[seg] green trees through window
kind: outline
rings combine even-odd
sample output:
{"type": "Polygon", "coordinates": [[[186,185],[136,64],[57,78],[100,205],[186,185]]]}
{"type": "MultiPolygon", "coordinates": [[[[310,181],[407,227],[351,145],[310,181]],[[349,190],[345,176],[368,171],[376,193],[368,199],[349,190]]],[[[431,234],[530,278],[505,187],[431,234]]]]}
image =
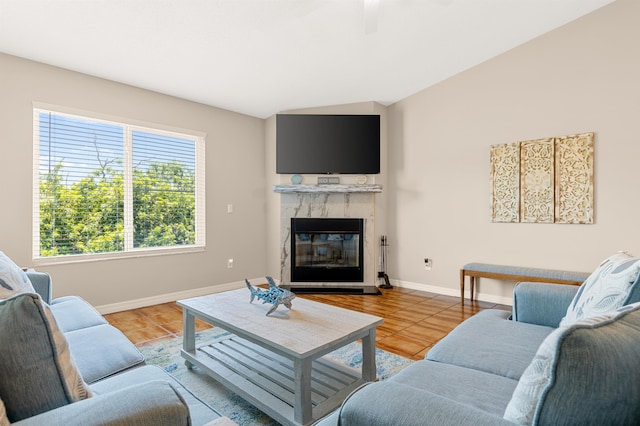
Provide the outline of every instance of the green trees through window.
{"type": "Polygon", "coordinates": [[[204,229],[198,199],[204,192],[199,184],[196,159],[203,148],[203,138],[96,120],[41,110],[36,110],[36,139],[38,162],[38,205],[33,229],[38,236],[36,257],[124,252],[147,248],[192,246],[204,244],[204,229]]]}

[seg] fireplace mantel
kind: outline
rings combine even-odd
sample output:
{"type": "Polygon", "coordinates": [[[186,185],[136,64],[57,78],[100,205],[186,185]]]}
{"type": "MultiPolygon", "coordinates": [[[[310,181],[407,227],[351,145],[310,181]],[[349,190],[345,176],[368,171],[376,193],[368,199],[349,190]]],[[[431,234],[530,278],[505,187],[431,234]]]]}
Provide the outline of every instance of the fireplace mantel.
{"type": "Polygon", "coordinates": [[[377,193],[382,192],[382,185],[374,184],[365,184],[361,185],[357,184],[321,184],[317,185],[309,184],[303,185],[274,185],[273,190],[277,193],[377,193]]]}

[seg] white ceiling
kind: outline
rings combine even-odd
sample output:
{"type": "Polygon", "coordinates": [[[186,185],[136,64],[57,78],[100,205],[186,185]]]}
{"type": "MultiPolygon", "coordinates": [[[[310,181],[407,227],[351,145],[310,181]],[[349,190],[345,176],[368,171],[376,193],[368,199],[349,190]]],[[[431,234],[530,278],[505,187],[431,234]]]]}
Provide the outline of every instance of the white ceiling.
{"type": "Polygon", "coordinates": [[[0,51],[76,71],[263,118],[285,110],[369,101],[388,105],[482,62],[607,4],[613,0],[0,0],[0,51]]]}

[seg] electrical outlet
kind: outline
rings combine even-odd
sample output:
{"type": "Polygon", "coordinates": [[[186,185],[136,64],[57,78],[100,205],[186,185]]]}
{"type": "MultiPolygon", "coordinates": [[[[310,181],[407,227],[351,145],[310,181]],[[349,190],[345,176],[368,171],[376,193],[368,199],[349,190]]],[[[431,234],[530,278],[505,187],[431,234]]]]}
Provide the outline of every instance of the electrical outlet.
{"type": "Polygon", "coordinates": [[[431,270],[432,268],[432,263],[433,259],[429,258],[424,258],[424,264],[425,270],[431,270]]]}
{"type": "Polygon", "coordinates": [[[227,260],[227,266],[229,269],[233,268],[234,262],[234,261],[232,258],[227,260]]]}

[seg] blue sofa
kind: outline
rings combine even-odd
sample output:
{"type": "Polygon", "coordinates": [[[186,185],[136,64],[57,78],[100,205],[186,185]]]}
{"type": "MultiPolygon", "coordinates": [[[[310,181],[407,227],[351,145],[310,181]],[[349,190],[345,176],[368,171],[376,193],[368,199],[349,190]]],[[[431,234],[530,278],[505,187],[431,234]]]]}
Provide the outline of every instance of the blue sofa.
{"type": "Polygon", "coordinates": [[[344,425],[511,425],[515,424],[552,425],[640,425],[640,310],[639,259],[618,256],[608,259],[580,286],[522,282],[514,288],[513,311],[484,310],[466,320],[433,347],[423,360],[415,362],[388,380],[365,385],[350,395],[338,410],[317,422],[317,426],[344,425]]]}
{"type": "Polygon", "coordinates": [[[27,275],[37,294],[23,293],[0,301],[0,334],[3,338],[0,350],[0,405],[6,406],[6,413],[0,408],[0,425],[13,424],[22,426],[39,425],[177,425],[232,424],[229,420],[200,400],[170,375],[158,367],[145,365],[144,357],[122,333],[111,325],[88,303],[79,297],[71,296],[52,299],[52,283],[48,274],[28,270],[27,275]],[[79,372],[81,379],[72,387],[58,383],[60,375],[70,369],[79,372]],[[71,367],[63,365],[66,352],[71,354],[71,367]],[[74,399],[69,393],[82,392],[81,400],[74,399]],[[49,311],[55,320],[47,322],[49,311]],[[57,354],[50,346],[61,348],[57,354]]]}

